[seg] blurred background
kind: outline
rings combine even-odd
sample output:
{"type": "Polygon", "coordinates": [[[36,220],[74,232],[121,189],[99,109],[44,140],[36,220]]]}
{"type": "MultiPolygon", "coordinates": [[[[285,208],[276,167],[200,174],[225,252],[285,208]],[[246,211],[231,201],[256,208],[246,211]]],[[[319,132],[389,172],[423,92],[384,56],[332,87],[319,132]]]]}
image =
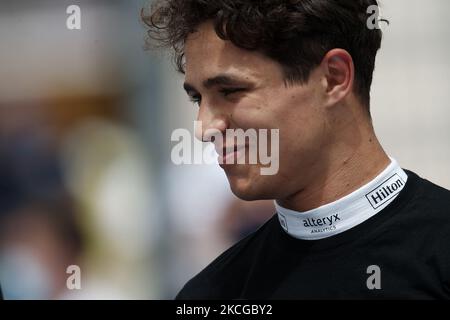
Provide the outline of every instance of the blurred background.
{"type": "MultiPolygon", "coordinates": [[[[272,201],[242,202],[231,194],[225,175],[217,165],[175,165],[170,161],[172,131],[183,127],[192,132],[197,110],[187,99],[182,88],[183,77],[176,73],[166,52],[145,52],[145,27],[140,21],[140,10],[151,2],[142,0],[72,0],[0,1],[0,282],[6,299],[172,299],[188,279],[198,272],[229,246],[259,226],[274,214],[272,201]],[[67,267],[77,265],[81,270],[81,290],[68,290],[66,283],[68,278],[67,267]],[[81,30],[69,30],[66,25],[69,15],[66,10],[72,4],[81,8],[81,30]]],[[[390,20],[390,26],[383,25],[384,39],[377,63],[372,92],[372,112],[376,130],[387,150],[401,165],[446,188],[450,188],[450,88],[448,52],[450,48],[450,1],[434,0],[427,3],[417,0],[382,1],[382,15],[390,20]]]]}

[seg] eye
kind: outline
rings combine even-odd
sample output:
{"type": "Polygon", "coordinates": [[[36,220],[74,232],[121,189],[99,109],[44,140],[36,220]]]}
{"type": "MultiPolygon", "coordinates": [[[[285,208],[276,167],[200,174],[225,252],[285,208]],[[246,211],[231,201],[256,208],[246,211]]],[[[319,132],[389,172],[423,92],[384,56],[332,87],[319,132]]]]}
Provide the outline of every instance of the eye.
{"type": "Polygon", "coordinates": [[[201,96],[199,95],[195,95],[193,96],[189,96],[189,100],[193,103],[199,105],[200,105],[201,101],[201,96]]]}
{"type": "Polygon", "coordinates": [[[244,88],[224,88],[220,90],[220,94],[221,92],[225,97],[231,94],[232,94],[244,91],[246,89],[244,88]]]}

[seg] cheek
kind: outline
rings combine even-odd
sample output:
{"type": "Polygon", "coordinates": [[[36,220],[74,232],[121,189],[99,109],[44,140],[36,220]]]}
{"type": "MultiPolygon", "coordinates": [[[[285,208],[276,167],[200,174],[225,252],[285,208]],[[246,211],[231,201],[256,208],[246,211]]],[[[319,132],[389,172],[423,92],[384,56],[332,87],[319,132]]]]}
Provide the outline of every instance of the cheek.
{"type": "Polygon", "coordinates": [[[315,146],[320,145],[324,132],[324,115],[319,106],[318,101],[315,101],[312,89],[307,90],[291,89],[285,89],[278,92],[273,92],[271,98],[267,95],[256,97],[251,97],[244,99],[230,110],[230,115],[233,127],[244,129],[279,129],[279,149],[281,158],[287,158],[290,162],[295,154],[303,153],[308,151],[316,153],[315,146]]]}
{"type": "Polygon", "coordinates": [[[291,103],[285,101],[279,108],[281,112],[274,113],[273,121],[280,130],[280,169],[302,166],[312,162],[317,158],[321,151],[321,146],[326,138],[325,125],[326,120],[325,115],[317,102],[314,101],[313,96],[305,96],[296,99],[292,99],[291,103]]]}
{"type": "Polygon", "coordinates": [[[230,117],[236,128],[249,129],[249,128],[260,129],[280,129],[280,110],[282,113],[282,108],[280,108],[280,103],[275,99],[270,99],[263,96],[259,96],[257,97],[253,97],[245,98],[230,111],[230,117]]]}
{"type": "Polygon", "coordinates": [[[242,103],[239,107],[234,109],[233,112],[230,112],[230,116],[231,122],[235,128],[246,129],[268,129],[273,127],[273,119],[270,112],[264,105],[253,103],[242,103]]]}

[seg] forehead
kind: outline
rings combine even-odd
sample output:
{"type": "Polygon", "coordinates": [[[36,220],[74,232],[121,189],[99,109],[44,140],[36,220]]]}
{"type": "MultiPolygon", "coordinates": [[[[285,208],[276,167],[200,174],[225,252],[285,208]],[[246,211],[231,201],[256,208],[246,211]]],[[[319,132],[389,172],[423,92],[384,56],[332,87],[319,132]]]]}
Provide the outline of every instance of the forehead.
{"type": "Polygon", "coordinates": [[[186,68],[186,80],[192,82],[199,81],[205,78],[213,77],[218,74],[229,73],[240,75],[249,79],[262,79],[267,78],[278,79],[282,79],[282,70],[280,65],[275,61],[258,52],[241,49],[229,41],[224,41],[218,37],[211,22],[208,22],[200,25],[195,33],[190,34],[186,40],[185,48],[186,68]]]}

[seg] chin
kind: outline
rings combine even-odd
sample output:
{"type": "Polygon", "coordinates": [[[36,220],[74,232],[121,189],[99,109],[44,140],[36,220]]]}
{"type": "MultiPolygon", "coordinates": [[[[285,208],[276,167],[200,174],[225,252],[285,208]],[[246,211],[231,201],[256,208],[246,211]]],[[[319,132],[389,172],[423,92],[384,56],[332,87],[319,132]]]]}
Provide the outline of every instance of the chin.
{"type": "Polygon", "coordinates": [[[240,199],[246,201],[251,201],[262,200],[262,198],[255,194],[248,192],[240,190],[236,190],[232,188],[231,188],[234,195],[240,199]]]}
{"type": "Polygon", "coordinates": [[[247,201],[266,200],[270,199],[274,199],[273,195],[269,194],[272,192],[267,192],[268,190],[264,191],[259,184],[254,182],[249,179],[245,179],[233,177],[229,178],[231,190],[235,196],[242,200],[247,201]]]}

